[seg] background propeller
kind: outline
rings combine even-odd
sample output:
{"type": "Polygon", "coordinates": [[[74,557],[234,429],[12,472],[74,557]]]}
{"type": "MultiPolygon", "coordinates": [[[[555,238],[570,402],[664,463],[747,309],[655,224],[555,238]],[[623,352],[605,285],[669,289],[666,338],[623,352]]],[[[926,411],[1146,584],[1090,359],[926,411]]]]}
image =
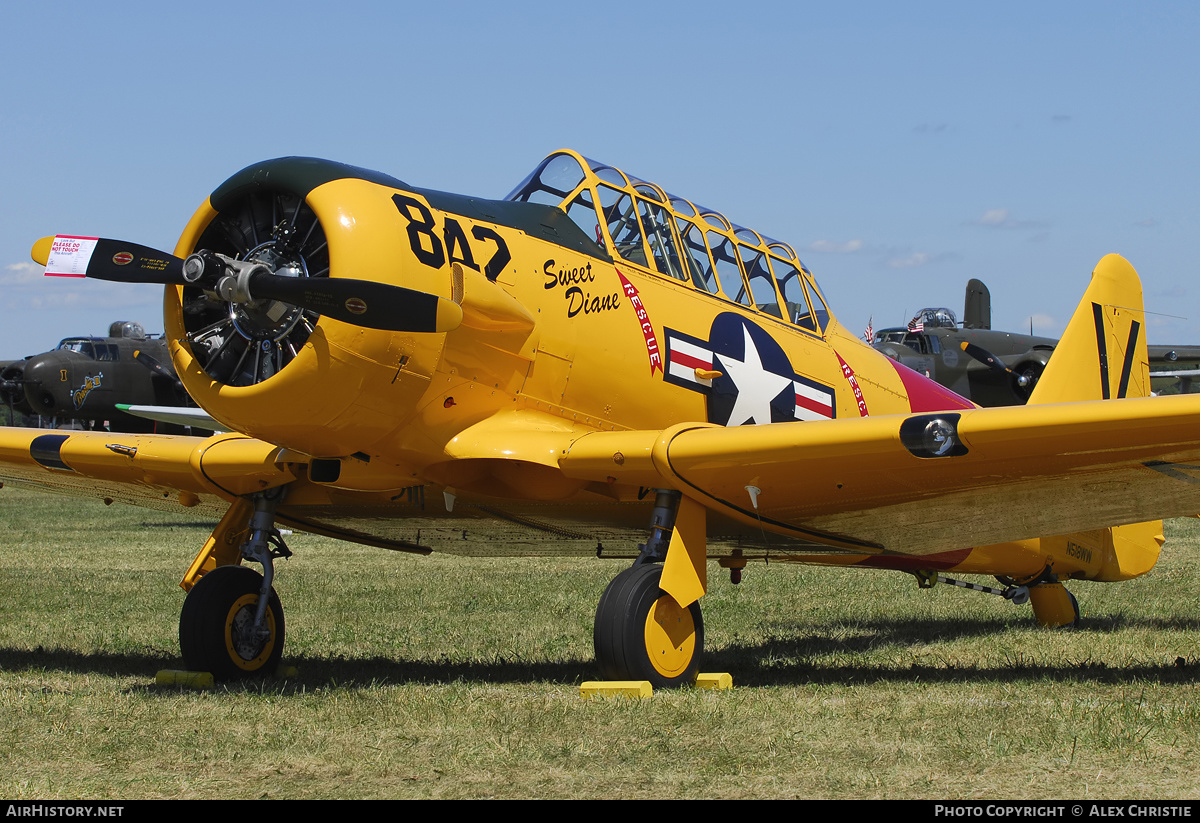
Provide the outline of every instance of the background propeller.
{"type": "Polygon", "coordinates": [[[1027,400],[1040,375],[1041,363],[1028,364],[1020,373],[1004,364],[999,358],[980,346],[967,341],[960,342],[960,348],[969,356],[999,373],[1005,373],[1011,377],[1014,382],[1014,391],[1022,401],[1027,400]]]}
{"type": "Polygon", "coordinates": [[[0,368],[0,395],[9,411],[9,419],[13,421],[12,425],[19,425],[16,421],[19,417],[33,413],[26,396],[26,381],[24,373],[26,361],[13,361],[0,368]]]}
{"type": "Polygon", "coordinates": [[[182,385],[174,371],[169,369],[152,356],[143,351],[139,350],[134,353],[134,360],[156,374],[178,385],[182,385]]]}

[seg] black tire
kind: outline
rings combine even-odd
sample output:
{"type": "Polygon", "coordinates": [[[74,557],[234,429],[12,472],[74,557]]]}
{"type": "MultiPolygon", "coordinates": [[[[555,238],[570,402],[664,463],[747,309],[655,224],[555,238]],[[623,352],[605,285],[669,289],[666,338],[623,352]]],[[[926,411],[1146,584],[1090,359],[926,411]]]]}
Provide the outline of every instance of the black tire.
{"type": "Polygon", "coordinates": [[[240,565],[218,566],[205,574],[190,591],[181,610],[179,635],[182,654],[187,670],[211,672],[216,680],[226,680],[273,674],[279,666],[284,642],[284,614],[277,593],[272,589],[265,619],[271,634],[264,640],[255,640],[246,631],[253,622],[263,578],[257,571],[240,565]]]}
{"type": "Polygon", "coordinates": [[[626,569],[609,584],[599,601],[594,628],[594,647],[601,676],[608,680],[649,680],[654,687],[669,688],[695,684],[703,649],[704,633],[701,610],[698,602],[694,602],[685,609],[680,608],[674,599],[659,588],[662,571],[661,564],[642,564],[626,569]]]}

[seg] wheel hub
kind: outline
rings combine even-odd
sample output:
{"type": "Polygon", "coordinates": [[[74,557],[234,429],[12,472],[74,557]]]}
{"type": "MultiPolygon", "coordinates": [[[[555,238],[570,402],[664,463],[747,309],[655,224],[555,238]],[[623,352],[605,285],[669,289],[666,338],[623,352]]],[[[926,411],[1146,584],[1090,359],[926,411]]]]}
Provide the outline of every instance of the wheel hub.
{"type": "Polygon", "coordinates": [[[694,658],[696,637],[694,621],[690,610],[679,606],[673,597],[664,594],[652,606],[646,619],[645,630],[646,649],[651,663],[659,673],[669,678],[678,676],[686,670],[694,658]]]}
{"type": "Polygon", "coordinates": [[[257,633],[254,628],[258,596],[254,595],[244,595],[238,599],[230,610],[226,631],[226,637],[228,648],[235,663],[245,669],[253,669],[269,656],[271,650],[269,641],[275,630],[273,617],[269,609],[266,615],[266,626],[257,633]]]}

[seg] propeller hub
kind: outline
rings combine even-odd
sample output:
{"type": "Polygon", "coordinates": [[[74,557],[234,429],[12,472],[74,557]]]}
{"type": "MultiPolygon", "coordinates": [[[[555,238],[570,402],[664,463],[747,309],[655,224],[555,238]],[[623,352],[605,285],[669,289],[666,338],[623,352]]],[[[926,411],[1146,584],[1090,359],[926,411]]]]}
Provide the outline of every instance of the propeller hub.
{"type": "Polygon", "coordinates": [[[297,356],[316,327],[322,309],[306,304],[303,291],[298,292],[296,303],[282,301],[273,289],[273,284],[326,281],[329,267],[327,243],[319,222],[300,196],[281,190],[263,190],[230,201],[191,244],[201,262],[204,268],[181,297],[188,346],[209,376],[227,386],[246,386],[260,383],[281,371],[297,356]]]}
{"type": "Polygon", "coordinates": [[[294,252],[289,253],[273,240],[262,244],[249,252],[243,261],[235,261],[232,265],[237,271],[237,275],[224,278],[218,291],[221,298],[230,302],[230,316],[236,330],[248,340],[276,342],[288,337],[304,314],[304,309],[276,300],[256,300],[252,293],[251,279],[257,274],[263,273],[292,278],[308,277],[308,271],[303,257],[294,252]]]}

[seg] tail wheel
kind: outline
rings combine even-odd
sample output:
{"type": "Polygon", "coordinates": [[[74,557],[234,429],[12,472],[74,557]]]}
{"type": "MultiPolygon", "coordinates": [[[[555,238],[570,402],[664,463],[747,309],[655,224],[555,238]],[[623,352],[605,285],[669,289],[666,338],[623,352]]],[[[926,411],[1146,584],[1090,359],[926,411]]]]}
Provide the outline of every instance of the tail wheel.
{"type": "Polygon", "coordinates": [[[1076,597],[1060,583],[1042,583],[1029,586],[1029,596],[1035,617],[1041,626],[1052,628],[1068,626],[1078,626],[1080,619],[1080,611],[1076,597]]]}
{"type": "Polygon", "coordinates": [[[226,565],[217,567],[203,576],[187,595],[180,617],[180,645],[185,664],[190,671],[210,671],[216,679],[233,679],[275,672],[281,658],[284,640],[284,616],[279,598],[272,588],[265,617],[266,633],[261,636],[253,628],[263,578],[258,572],[243,566],[226,565]]]}
{"type": "Polygon", "coordinates": [[[594,629],[594,645],[601,676],[611,680],[647,680],[657,687],[675,687],[693,684],[697,678],[704,637],[703,622],[699,603],[695,602],[684,608],[659,588],[662,571],[660,564],[645,564],[631,567],[620,574],[610,583],[599,602],[594,629]]]}
{"type": "MultiPolygon", "coordinates": [[[[211,378],[229,386],[256,385],[282,370],[295,358],[315,328],[319,313],[268,299],[245,304],[226,303],[203,289],[186,287],[183,298],[184,323],[190,348],[211,378]]],[[[266,265],[276,275],[304,278],[329,276],[329,256],[325,234],[317,217],[300,196],[282,190],[249,193],[224,208],[200,237],[195,247],[266,265]]]]}

